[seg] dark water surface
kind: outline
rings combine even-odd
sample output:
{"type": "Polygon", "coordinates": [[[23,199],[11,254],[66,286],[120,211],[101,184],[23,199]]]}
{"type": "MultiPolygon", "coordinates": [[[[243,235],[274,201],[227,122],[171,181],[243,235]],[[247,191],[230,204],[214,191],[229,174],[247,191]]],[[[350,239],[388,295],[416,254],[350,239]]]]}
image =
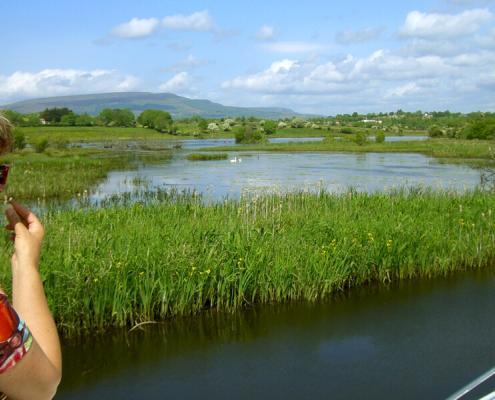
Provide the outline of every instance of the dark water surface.
{"type": "Polygon", "coordinates": [[[459,274],[453,278],[405,283],[389,288],[369,288],[354,290],[346,296],[323,303],[257,307],[234,314],[207,312],[197,317],[179,318],[132,331],[118,331],[99,336],[64,342],[64,377],[57,399],[369,399],[444,399],[495,364],[495,276],[493,272],[459,274]]]}

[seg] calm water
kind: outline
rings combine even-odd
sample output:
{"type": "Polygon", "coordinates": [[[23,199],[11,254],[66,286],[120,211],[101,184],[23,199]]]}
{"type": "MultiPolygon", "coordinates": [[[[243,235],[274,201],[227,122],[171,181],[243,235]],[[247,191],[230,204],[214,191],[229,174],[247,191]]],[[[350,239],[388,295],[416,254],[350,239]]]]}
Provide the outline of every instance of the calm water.
{"type": "MultiPolygon", "coordinates": [[[[234,315],[211,313],[185,319],[177,319],[131,332],[121,331],[64,343],[64,378],[57,399],[203,399],[207,398],[228,399],[444,399],[495,364],[495,304],[493,300],[495,278],[492,272],[466,274],[455,278],[424,282],[412,282],[388,289],[364,289],[352,291],[350,296],[322,304],[312,305],[305,304],[255,308],[234,315]]],[[[484,388],[494,387],[491,383],[484,388]]]]}
{"type": "Polygon", "coordinates": [[[95,191],[93,199],[98,200],[119,192],[131,192],[137,188],[134,178],[139,177],[140,183],[145,182],[148,189],[155,187],[197,191],[204,194],[206,199],[218,200],[227,196],[237,198],[242,192],[261,193],[269,191],[312,190],[323,188],[331,192],[343,192],[352,187],[358,190],[372,192],[407,186],[424,186],[436,188],[450,188],[460,190],[471,188],[479,184],[479,171],[463,165],[440,164],[435,159],[419,154],[389,153],[312,153],[237,152],[229,154],[229,159],[241,158],[243,162],[233,163],[227,160],[192,162],[185,158],[189,150],[175,151],[172,160],[156,165],[145,165],[134,171],[119,171],[111,172],[106,180],[95,191]]]}

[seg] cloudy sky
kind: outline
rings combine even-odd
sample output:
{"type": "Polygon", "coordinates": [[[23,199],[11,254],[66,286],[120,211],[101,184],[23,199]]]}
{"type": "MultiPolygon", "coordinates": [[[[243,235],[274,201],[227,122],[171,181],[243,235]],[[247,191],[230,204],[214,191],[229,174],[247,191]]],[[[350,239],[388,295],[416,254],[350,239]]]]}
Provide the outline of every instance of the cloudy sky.
{"type": "Polygon", "coordinates": [[[0,104],[27,98],[61,95],[123,91],[170,92],[194,98],[205,98],[228,105],[289,107],[297,111],[333,115],[338,113],[407,110],[495,111],[495,0],[348,1],[343,2],[317,1],[175,1],[42,1],[25,0],[16,2],[3,1],[0,5],[3,54],[0,66],[0,104]]]}

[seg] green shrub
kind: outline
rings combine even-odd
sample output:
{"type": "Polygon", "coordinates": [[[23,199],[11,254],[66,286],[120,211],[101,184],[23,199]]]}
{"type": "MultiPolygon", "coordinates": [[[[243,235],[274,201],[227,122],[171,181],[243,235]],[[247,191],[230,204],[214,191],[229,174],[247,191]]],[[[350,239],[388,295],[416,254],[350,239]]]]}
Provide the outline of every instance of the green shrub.
{"type": "Polygon", "coordinates": [[[49,144],[48,139],[44,138],[40,140],[39,140],[33,144],[34,150],[35,148],[36,153],[42,153],[48,148],[49,144]]]}
{"type": "Polygon", "coordinates": [[[435,125],[433,125],[429,130],[428,132],[429,136],[433,138],[437,137],[441,137],[443,136],[443,132],[440,128],[435,125]]]}
{"type": "Polygon", "coordinates": [[[14,132],[13,143],[13,150],[23,150],[26,146],[26,138],[24,134],[18,129],[17,128],[14,132]]]}
{"type": "Polygon", "coordinates": [[[378,131],[375,136],[375,142],[378,143],[383,143],[385,140],[385,135],[383,131],[378,131]]]}
{"type": "Polygon", "coordinates": [[[367,135],[363,132],[357,132],[354,137],[354,142],[359,145],[364,145],[367,141],[367,135]]]}

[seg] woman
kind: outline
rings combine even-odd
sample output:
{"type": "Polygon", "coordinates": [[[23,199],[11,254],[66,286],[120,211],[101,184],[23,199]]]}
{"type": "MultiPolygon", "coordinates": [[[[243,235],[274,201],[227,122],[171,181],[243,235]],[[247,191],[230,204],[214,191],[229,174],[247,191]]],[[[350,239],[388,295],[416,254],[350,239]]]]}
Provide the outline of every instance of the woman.
{"type": "MultiPolygon", "coordinates": [[[[18,203],[12,201],[5,211],[8,222],[7,229],[13,233],[14,253],[11,260],[12,272],[12,305],[8,302],[6,294],[0,288],[0,390],[10,399],[49,399],[53,398],[61,378],[61,355],[60,344],[55,324],[48,307],[39,270],[39,264],[41,245],[44,235],[44,229],[37,217],[30,211],[18,203]]],[[[11,126],[5,118],[0,115],[0,154],[9,151],[12,142],[11,126]]],[[[3,190],[5,183],[0,180],[0,190],[3,190]]]]}

